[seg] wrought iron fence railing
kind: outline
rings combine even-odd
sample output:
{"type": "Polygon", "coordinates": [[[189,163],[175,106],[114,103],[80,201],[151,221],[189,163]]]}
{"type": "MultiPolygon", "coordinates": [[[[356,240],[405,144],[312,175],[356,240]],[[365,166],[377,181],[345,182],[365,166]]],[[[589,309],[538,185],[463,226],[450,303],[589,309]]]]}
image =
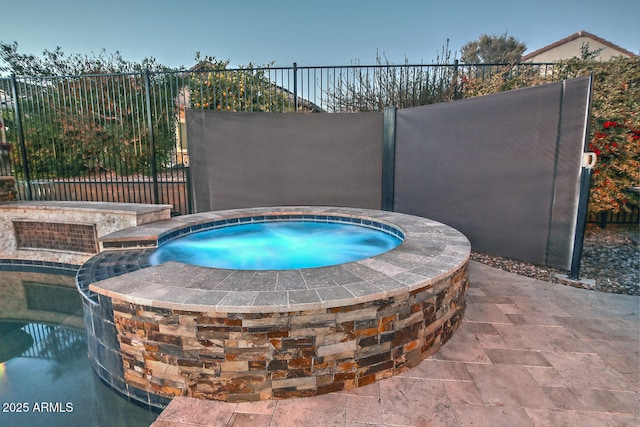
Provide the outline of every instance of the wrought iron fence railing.
{"type": "MultiPolygon", "coordinates": [[[[20,199],[35,200],[103,201],[172,204],[176,214],[191,213],[188,140],[184,110],[196,108],[230,112],[249,111],[291,113],[381,111],[389,105],[401,108],[448,101],[464,97],[465,83],[472,79],[487,79],[505,71],[506,64],[456,64],[412,65],[361,65],[322,67],[274,67],[227,69],[204,64],[191,70],[141,73],[38,77],[14,76],[0,79],[0,175],[15,175],[20,199]]],[[[553,64],[521,64],[508,68],[510,73],[553,73],[553,64]]]]}

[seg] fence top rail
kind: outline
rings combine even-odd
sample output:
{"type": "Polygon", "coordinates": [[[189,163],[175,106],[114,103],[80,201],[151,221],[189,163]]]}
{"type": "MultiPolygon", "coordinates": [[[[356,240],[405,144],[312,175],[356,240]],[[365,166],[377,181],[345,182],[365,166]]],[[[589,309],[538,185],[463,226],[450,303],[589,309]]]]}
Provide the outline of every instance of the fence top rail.
{"type": "Polygon", "coordinates": [[[401,64],[356,64],[346,65],[324,66],[307,66],[285,67],[280,67],[284,69],[314,69],[333,68],[337,69],[344,68],[422,68],[453,67],[496,67],[519,66],[533,67],[538,66],[550,66],[556,63],[493,63],[464,63],[455,61],[454,63],[437,63],[427,64],[421,63],[417,64],[413,63],[401,64]]]}
{"type": "MultiPolygon", "coordinates": [[[[305,70],[330,69],[359,69],[372,68],[385,69],[403,68],[474,67],[482,68],[497,67],[506,67],[510,66],[517,67],[531,67],[552,66],[556,64],[552,62],[540,63],[464,63],[455,61],[454,63],[420,64],[359,64],[324,66],[320,65],[312,66],[301,66],[297,65],[276,67],[272,66],[263,66],[257,67],[251,66],[231,68],[191,69],[182,69],[178,70],[172,69],[157,71],[148,71],[149,75],[195,74],[214,72],[240,72],[263,71],[282,71],[305,70]]],[[[52,80],[66,78],[109,77],[132,76],[143,76],[147,71],[142,71],[115,73],[101,73],[69,75],[51,75],[47,76],[35,75],[15,75],[15,79],[48,79],[52,80]]],[[[12,76],[0,76],[0,80],[10,80],[12,76]]]]}

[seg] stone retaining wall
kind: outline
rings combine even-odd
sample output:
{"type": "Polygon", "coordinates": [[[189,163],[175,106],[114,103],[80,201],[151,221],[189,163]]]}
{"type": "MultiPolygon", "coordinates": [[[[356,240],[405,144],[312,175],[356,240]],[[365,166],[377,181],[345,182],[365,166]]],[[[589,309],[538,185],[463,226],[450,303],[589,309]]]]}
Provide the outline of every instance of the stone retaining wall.
{"type": "Polygon", "coordinates": [[[22,201],[0,204],[0,259],[40,261],[80,265],[101,249],[99,238],[110,233],[127,228],[170,218],[171,205],[154,205],[95,202],[22,201]]]}

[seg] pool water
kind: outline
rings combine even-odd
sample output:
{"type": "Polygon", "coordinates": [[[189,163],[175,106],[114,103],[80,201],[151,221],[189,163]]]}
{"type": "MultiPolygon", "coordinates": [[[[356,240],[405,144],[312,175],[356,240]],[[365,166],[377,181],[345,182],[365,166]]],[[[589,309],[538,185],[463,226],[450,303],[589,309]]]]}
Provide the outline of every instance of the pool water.
{"type": "Polygon", "coordinates": [[[381,254],[392,249],[401,243],[400,239],[384,231],[347,223],[333,223],[305,221],[266,222],[236,225],[190,234],[168,242],[160,246],[150,257],[150,264],[155,265],[170,261],[174,261],[206,267],[241,270],[276,270],[310,268],[335,265],[358,260],[381,254]]]}
{"type": "Polygon", "coordinates": [[[72,276],[47,274],[36,272],[7,271],[0,268],[0,426],[22,427],[40,426],[53,427],[58,426],[147,427],[157,418],[158,414],[132,403],[115,392],[98,379],[89,362],[86,335],[83,325],[82,304],[72,276]]]}

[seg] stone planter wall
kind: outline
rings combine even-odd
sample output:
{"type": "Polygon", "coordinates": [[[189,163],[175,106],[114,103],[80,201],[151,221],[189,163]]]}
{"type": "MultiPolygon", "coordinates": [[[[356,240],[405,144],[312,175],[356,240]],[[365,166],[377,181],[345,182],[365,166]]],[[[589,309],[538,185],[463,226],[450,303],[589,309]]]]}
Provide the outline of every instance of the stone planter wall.
{"type": "Polygon", "coordinates": [[[24,201],[16,202],[0,204],[0,259],[11,260],[24,260],[50,262],[80,265],[102,249],[98,238],[122,229],[163,220],[170,219],[170,205],[155,205],[90,202],[24,201]]]}
{"type": "Polygon", "coordinates": [[[112,302],[114,319],[123,363],[124,379],[127,385],[161,396],[186,396],[227,401],[246,401],[311,396],[363,386],[396,374],[417,365],[426,357],[437,351],[451,336],[462,320],[465,304],[463,295],[468,285],[466,266],[430,286],[405,294],[360,304],[329,309],[281,313],[236,313],[196,312],[156,308],[118,300],[112,302]]]}

